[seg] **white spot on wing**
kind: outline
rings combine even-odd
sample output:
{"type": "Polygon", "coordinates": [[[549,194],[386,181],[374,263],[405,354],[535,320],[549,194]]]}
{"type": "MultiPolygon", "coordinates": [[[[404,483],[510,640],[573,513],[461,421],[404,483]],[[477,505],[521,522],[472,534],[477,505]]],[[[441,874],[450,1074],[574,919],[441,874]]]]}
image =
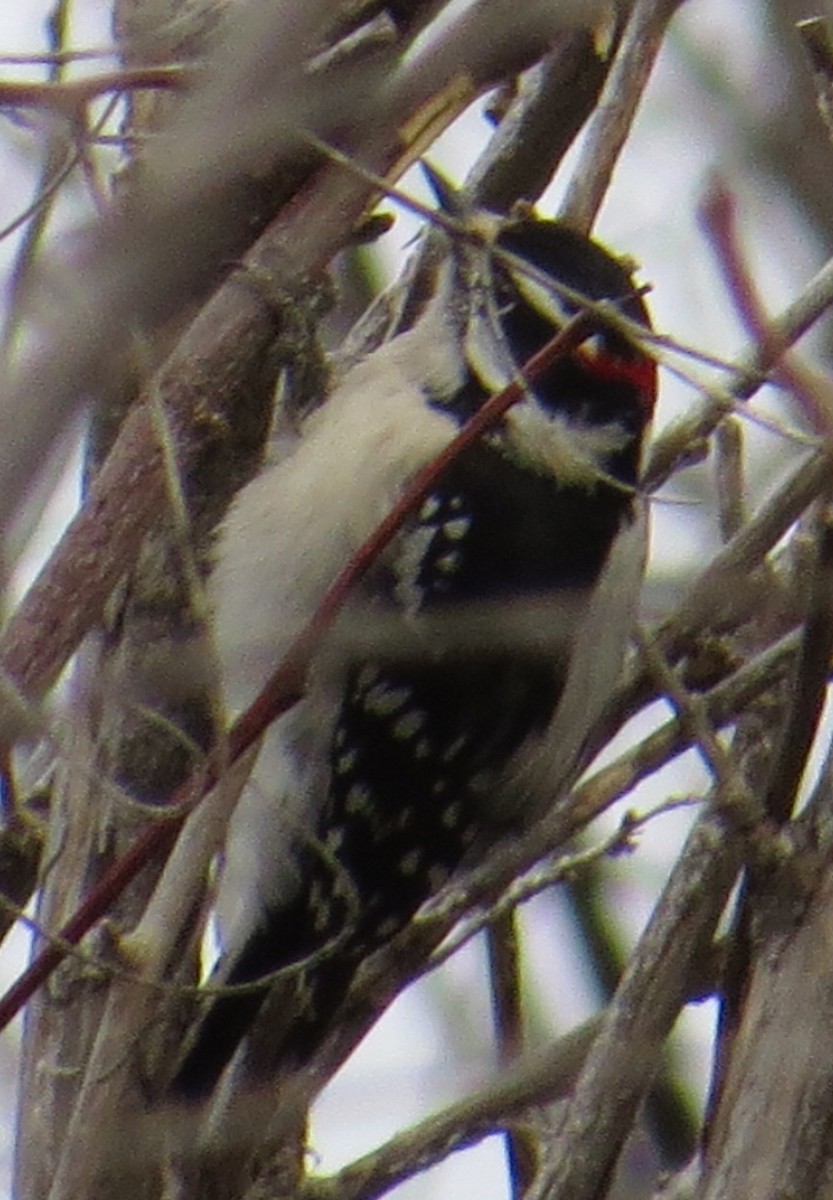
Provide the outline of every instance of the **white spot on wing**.
{"type": "Polygon", "coordinates": [[[346,751],[336,759],[335,768],[336,774],[343,775],[348,773],[353,770],[358,759],[358,753],[354,748],[346,751]]]}
{"type": "Polygon", "coordinates": [[[426,719],[425,713],[418,710],[414,710],[405,714],[396,721],[393,726],[393,732],[395,737],[400,740],[408,740],[415,736],[421,729],[425,723],[426,719]]]}
{"type": "Polygon", "coordinates": [[[397,918],[391,917],[386,917],[377,924],[377,935],[383,938],[388,937],[397,931],[400,927],[400,922],[397,918]]]}
{"type": "Polygon", "coordinates": [[[437,569],[447,576],[453,574],[459,569],[462,559],[461,554],[457,551],[451,551],[440,556],[436,561],[437,569]]]}
{"type": "Polygon", "coordinates": [[[419,520],[422,522],[427,522],[432,520],[440,510],[441,506],[441,501],[437,495],[433,494],[426,498],[419,512],[419,520]]]}
{"type": "Polygon", "coordinates": [[[399,861],[399,868],[401,873],[406,876],[413,876],[418,872],[422,859],[422,851],[418,848],[414,848],[401,857],[399,861]]]}
{"type": "Polygon", "coordinates": [[[388,687],[384,682],[380,682],[366,692],[363,704],[366,711],[372,715],[384,717],[393,715],[409,700],[411,693],[410,689],[406,687],[388,687]]]}
{"type": "Polygon", "coordinates": [[[446,763],[450,763],[459,755],[466,745],[467,739],[465,735],[461,735],[450,744],[443,753],[441,757],[442,761],[446,763]]]}
{"type": "Polygon", "coordinates": [[[420,738],[414,749],[414,756],[419,760],[423,760],[431,757],[432,751],[432,744],[428,738],[420,738]]]}
{"type": "Polygon", "coordinates": [[[356,683],[356,693],[361,693],[367,691],[379,678],[380,673],[378,668],[371,665],[365,665],[359,673],[356,683]]]}
{"type": "Polygon", "coordinates": [[[443,811],[441,815],[441,824],[448,829],[454,829],[460,822],[462,814],[462,805],[457,800],[447,806],[443,811]]]}
{"type": "Polygon", "coordinates": [[[348,814],[355,815],[359,815],[371,811],[371,794],[370,790],[367,786],[360,784],[354,784],[349,790],[345,802],[345,807],[348,814]]]}
{"type": "Polygon", "coordinates": [[[456,541],[462,539],[468,531],[471,525],[470,518],[465,517],[451,518],[443,524],[442,531],[446,538],[451,541],[456,541]]]}
{"type": "Polygon", "coordinates": [[[342,848],[345,838],[345,833],[342,827],[333,827],[327,831],[325,842],[326,849],[332,853],[336,853],[342,848]]]}

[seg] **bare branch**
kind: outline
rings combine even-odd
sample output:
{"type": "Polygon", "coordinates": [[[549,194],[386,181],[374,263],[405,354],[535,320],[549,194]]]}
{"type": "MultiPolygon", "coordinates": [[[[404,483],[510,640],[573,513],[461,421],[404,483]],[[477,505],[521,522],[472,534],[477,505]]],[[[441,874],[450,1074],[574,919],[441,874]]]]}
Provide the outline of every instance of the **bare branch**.
{"type": "Polygon", "coordinates": [[[697,822],[664,890],[646,930],[627,967],[573,1091],[558,1121],[558,1131],[550,1146],[546,1162],[529,1193],[529,1200],[540,1200],[555,1195],[569,1195],[572,1200],[586,1200],[599,1195],[629,1131],[635,1111],[658,1069],[662,1047],[685,999],[684,979],[689,978],[707,949],[740,865],[740,841],[728,835],[722,818],[708,813],[697,822]]]}
{"type": "Polygon", "coordinates": [[[583,148],[581,157],[560,210],[559,219],[586,233],[591,229],[611,180],[615,166],[630,130],[669,22],[683,0],[637,0],[631,11],[616,58],[603,90],[583,148]]]}

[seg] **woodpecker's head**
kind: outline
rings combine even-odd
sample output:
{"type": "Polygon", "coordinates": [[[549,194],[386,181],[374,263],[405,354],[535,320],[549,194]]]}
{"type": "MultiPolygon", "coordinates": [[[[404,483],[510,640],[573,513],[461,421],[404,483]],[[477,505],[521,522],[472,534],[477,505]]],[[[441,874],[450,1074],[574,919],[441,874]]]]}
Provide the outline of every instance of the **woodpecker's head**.
{"type": "Polygon", "coordinates": [[[528,386],[525,398],[511,410],[503,426],[507,449],[517,451],[527,464],[556,476],[561,482],[588,485],[608,476],[631,488],[637,480],[644,435],[652,416],[656,394],[656,364],[640,343],[639,327],[651,328],[644,299],[627,266],[598,243],[556,221],[540,217],[526,206],[507,217],[481,213],[469,214],[445,184],[431,176],[443,208],[470,229],[468,236],[450,237],[449,265],[442,305],[446,321],[452,324],[465,366],[465,383],[434,400],[462,421],[477,411],[486,399],[519,379],[525,365],[580,313],[586,315],[586,334],[578,346],[555,360],[528,386]]]}
{"type": "Polygon", "coordinates": [[[562,224],[528,213],[504,223],[496,240],[494,274],[498,295],[503,297],[506,307],[502,318],[508,336],[528,358],[539,342],[549,340],[555,331],[583,310],[591,316],[591,334],[581,349],[585,357],[598,359],[591,367],[609,379],[628,383],[644,393],[645,405],[652,405],[656,388],[656,363],[637,346],[638,337],[630,336],[618,317],[650,329],[650,317],[641,293],[625,264],[596,242],[562,224]],[[520,345],[525,338],[530,342],[528,347],[520,345]]]}

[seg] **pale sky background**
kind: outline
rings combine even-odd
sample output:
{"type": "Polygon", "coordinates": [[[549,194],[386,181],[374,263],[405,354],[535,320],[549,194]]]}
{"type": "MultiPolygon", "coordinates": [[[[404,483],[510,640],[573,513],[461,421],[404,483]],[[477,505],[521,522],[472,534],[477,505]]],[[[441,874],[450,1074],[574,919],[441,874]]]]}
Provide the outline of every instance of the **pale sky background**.
{"type": "MultiPolygon", "coordinates": [[[[726,98],[739,95],[760,113],[778,100],[780,66],[762,57],[769,53],[755,0],[690,0],[679,17],[648,91],[640,119],[596,228],[601,239],[640,262],[642,278],[654,284],[650,301],[656,326],[713,354],[731,356],[744,341],[697,223],[696,209],[710,172],[719,168],[738,197],[745,245],[773,313],[791,299],[820,263],[820,252],[786,196],[762,181],[743,150],[737,107],[726,98]]],[[[437,977],[402,997],[318,1104],[313,1137],[323,1171],[338,1166],[489,1075],[489,1022],[480,949],[471,946],[437,977]],[[457,1048],[454,1061],[442,1060],[451,1042],[457,1048]]],[[[552,904],[531,904],[528,919],[542,1005],[549,1011],[553,1033],[591,1014],[597,999],[583,975],[566,921],[554,928],[552,904]]],[[[641,835],[638,853],[615,864],[610,888],[621,916],[636,931],[644,921],[690,819],[678,813],[661,818],[641,835]]],[[[716,548],[716,534],[690,505],[675,502],[655,504],[652,584],[698,569],[716,548]]],[[[405,1200],[425,1200],[476,1193],[483,1200],[505,1200],[502,1146],[494,1140],[453,1159],[394,1193],[405,1200]]],[[[37,173],[39,140],[22,121],[0,113],[0,226],[4,227],[29,202],[37,173]]],[[[7,3],[0,5],[0,55],[36,50],[44,45],[43,22],[49,2],[7,3]]],[[[452,176],[460,176],[475,159],[489,128],[478,113],[469,113],[430,156],[452,176]]],[[[8,1192],[16,1035],[7,1032],[0,1047],[0,1197],[8,1192]]],[[[673,793],[686,794],[703,787],[704,774],[691,754],[627,800],[641,811],[673,793]]],[[[770,433],[745,425],[753,452],[752,490],[756,495],[785,470],[793,452],[770,433]]],[[[679,1046],[703,1087],[707,1070],[705,1047],[713,1011],[707,1004],[683,1018],[679,1046]]],[[[76,0],[75,44],[103,46],[108,42],[109,5],[103,0],[76,0]]],[[[75,486],[67,479],[47,513],[37,545],[20,580],[26,578],[68,516],[75,486]]],[[[382,247],[385,263],[392,268],[417,229],[412,217],[404,213],[382,247]]],[[[659,416],[661,424],[692,399],[689,390],[665,378],[659,416]]],[[[20,965],[26,939],[20,934],[0,954],[0,986],[6,985],[20,965]]],[[[87,213],[78,187],[64,201],[61,221],[69,226],[87,213]]],[[[0,241],[0,279],[7,273],[16,240],[0,241]]],[[[544,212],[554,209],[567,168],[541,205],[544,212]]],[[[403,185],[426,199],[421,178],[411,175],[403,185]]],[[[36,77],[35,68],[17,68],[16,75],[36,77]]],[[[669,498],[679,501],[679,487],[670,488],[669,498]]],[[[778,412],[772,397],[761,403],[778,412]]]]}

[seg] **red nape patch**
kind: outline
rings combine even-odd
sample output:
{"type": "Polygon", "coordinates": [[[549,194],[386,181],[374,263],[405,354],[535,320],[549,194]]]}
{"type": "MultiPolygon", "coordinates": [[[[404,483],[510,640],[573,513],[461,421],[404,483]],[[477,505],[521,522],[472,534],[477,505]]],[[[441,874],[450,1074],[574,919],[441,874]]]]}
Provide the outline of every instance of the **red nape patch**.
{"type": "Polygon", "coordinates": [[[612,382],[628,384],[636,390],[648,415],[652,413],[655,405],[657,392],[657,365],[653,359],[641,354],[631,358],[621,357],[606,351],[600,353],[581,348],[575,352],[575,356],[581,363],[583,367],[598,378],[612,382]]]}

